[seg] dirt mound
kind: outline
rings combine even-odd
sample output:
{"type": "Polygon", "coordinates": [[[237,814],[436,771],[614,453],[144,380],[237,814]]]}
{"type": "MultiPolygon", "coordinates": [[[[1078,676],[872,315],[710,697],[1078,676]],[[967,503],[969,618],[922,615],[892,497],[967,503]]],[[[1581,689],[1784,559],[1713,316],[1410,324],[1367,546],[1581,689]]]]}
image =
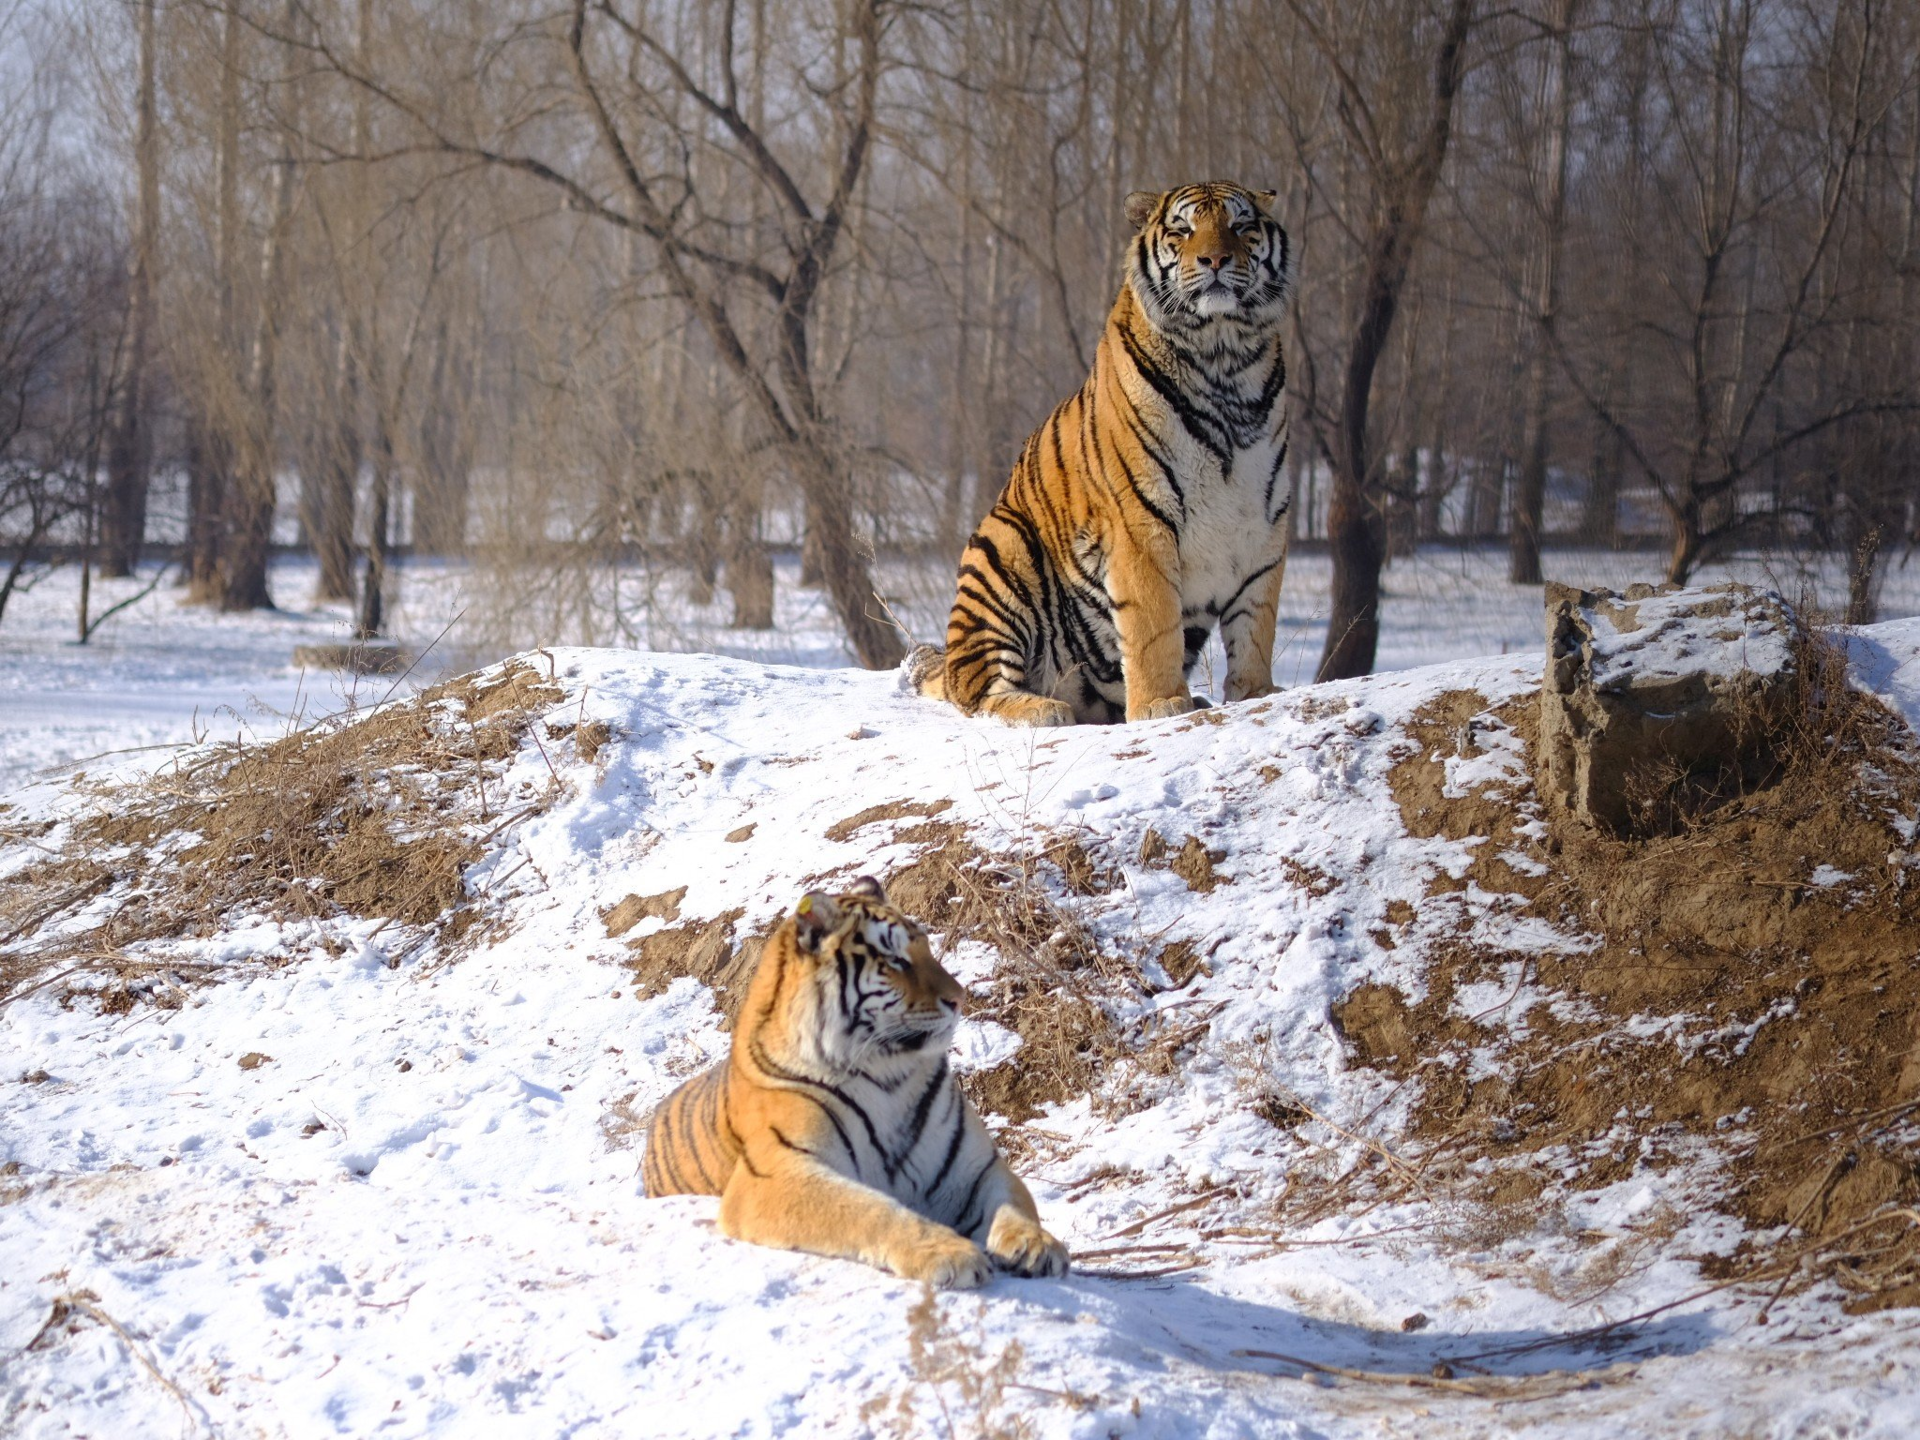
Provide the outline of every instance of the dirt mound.
{"type": "Polygon", "coordinates": [[[1530,704],[1491,709],[1469,691],[1439,697],[1412,727],[1422,749],[1399,765],[1393,789],[1413,834],[1479,837],[1468,880],[1583,940],[1554,952],[1500,952],[1472,942],[1465,931],[1432,945],[1420,1002],[1381,986],[1361,987],[1335,1013],[1358,1060],[1419,1085],[1413,1137],[1456,1160],[1489,1162],[1480,1197],[1495,1205],[1526,1204],[1553,1185],[1587,1188],[1680,1163],[1705,1143],[1720,1153],[1724,1189],[1710,1198],[1772,1237],[1746,1245],[1725,1274],[1831,1275],[1861,1308],[1920,1302],[1920,1054],[1920,893],[1911,817],[1920,811],[1920,745],[1899,719],[1847,684],[1842,655],[1813,641],[1797,681],[1785,761],[1767,785],[1702,808],[1695,797],[1667,808],[1671,832],[1628,841],[1546,813],[1528,781],[1449,787],[1447,761],[1477,758],[1493,740],[1520,741],[1538,774],[1530,704]]]}
{"type": "Polygon", "coordinates": [[[463,676],[364,715],[327,721],[265,745],[212,748],[148,779],[98,789],[98,808],[63,827],[46,859],[0,878],[0,998],[11,998],[59,973],[75,989],[105,988],[104,1005],[125,1008],[141,995],[178,1005],[180,976],[200,973],[194,966],[127,954],[142,943],[213,935],[241,913],[276,920],[352,915],[402,924],[426,936],[457,937],[478,917],[462,907],[462,874],[488,836],[550,803],[557,786],[504,793],[499,779],[537,715],[565,698],[523,663],[493,674],[463,676]]]}

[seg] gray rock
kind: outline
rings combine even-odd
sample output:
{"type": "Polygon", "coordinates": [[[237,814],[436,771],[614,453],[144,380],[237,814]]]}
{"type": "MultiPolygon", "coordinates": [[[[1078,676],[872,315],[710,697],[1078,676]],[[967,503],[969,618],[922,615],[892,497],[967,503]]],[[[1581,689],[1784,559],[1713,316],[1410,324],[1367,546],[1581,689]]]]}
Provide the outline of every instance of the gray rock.
{"type": "Polygon", "coordinates": [[[1789,709],[1785,702],[1806,640],[1805,625],[1778,594],[1735,583],[1705,588],[1635,585],[1623,595],[1550,584],[1545,595],[1547,655],[1540,710],[1546,793],[1561,809],[1616,834],[1629,835],[1661,823],[1655,791],[1691,780],[1708,791],[1759,782],[1775,765],[1789,709]]]}

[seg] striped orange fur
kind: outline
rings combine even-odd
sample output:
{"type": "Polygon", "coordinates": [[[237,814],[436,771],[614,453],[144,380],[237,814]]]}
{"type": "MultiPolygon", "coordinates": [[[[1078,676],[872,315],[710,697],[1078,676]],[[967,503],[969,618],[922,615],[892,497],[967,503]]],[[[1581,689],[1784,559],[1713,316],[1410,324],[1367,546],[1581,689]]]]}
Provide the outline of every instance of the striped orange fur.
{"type": "Polygon", "coordinates": [[[1226,647],[1228,701],[1270,693],[1276,610],[1285,561],[1290,488],[1283,475],[1288,433],[1281,331],[1289,283],[1289,240],[1270,212],[1274,194],[1216,182],[1128,196],[1129,242],[1124,279],[1087,380],[1027,441],[1002,492],[965,547],[944,650],[922,646],[908,659],[908,677],[922,693],[1013,723],[1040,725],[1164,717],[1195,707],[1186,680],[1216,624],[1226,647]]]}
{"type": "Polygon", "coordinates": [[[922,930],[888,902],[878,882],[865,878],[839,897],[810,893],[765,945],[740,1014],[728,1060],[683,1084],[662,1103],[649,1123],[642,1169],[647,1195],[712,1194],[721,1196],[720,1224],[729,1237],[859,1260],[943,1287],[980,1285],[996,1266],[1025,1275],[1064,1275],[1069,1260],[1064,1246],[1041,1227],[1030,1193],[1012,1172],[947,1067],[947,1048],[964,1002],[963,988],[935,960],[922,930]]]}

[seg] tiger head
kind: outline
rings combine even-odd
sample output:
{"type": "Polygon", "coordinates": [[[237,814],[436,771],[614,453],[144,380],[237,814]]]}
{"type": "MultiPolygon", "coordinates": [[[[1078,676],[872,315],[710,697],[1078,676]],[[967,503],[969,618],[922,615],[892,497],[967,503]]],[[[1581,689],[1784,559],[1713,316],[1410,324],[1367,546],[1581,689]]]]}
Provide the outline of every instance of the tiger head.
{"type": "Polygon", "coordinates": [[[1289,245],[1286,233],[1269,211],[1277,195],[1223,182],[1206,182],[1163,192],[1134,192],[1126,198],[1126,218],[1136,233],[1128,251],[1127,278],[1147,315],[1162,330],[1179,332],[1224,319],[1261,327],[1279,322],[1289,282],[1289,245]]]}
{"type": "Polygon", "coordinates": [[[878,880],[862,876],[840,895],[811,892],[799,902],[794,915],[796,951],[815,963],[814,982],[822,1054],[851,1058],[874,1052],[896,1056],[925,1051],[943,1055],[967,1000],[963,987],[935,959],[924,931],[889,902],[878,880]]]}

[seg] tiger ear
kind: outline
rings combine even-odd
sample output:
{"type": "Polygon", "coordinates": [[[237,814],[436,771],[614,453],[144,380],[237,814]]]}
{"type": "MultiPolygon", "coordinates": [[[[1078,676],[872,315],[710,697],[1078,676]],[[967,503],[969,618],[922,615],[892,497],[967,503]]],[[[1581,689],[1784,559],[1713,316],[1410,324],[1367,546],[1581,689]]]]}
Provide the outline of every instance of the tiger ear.
{"type": "Polygon", "coordinates": [[[849,885],[844,893],[861,897],[870,901],[885,904],[889,903],[881,881],[870,875],[864,875],[857,878],[849,885]]]}
{"type": "Polygon", "coordinates": [[[1261,213],[1271,216],[1273,206],[1277,201],[1277,192],[1272,190],[1258,190],[1250,192],[1261,213]]]}
{"type": "Polygon", "coordinates": [[[823,892],[815,891],[807,894],[799,901],[795,911],[796,939],[800,949],[808,953],[817,953],[823,938],[836,927],[841,917],[840,909],[831,898],[823,892]]]}
{"type": "Polygon", "coordinates": [[[1135,191],[1127,195],[1124,204],[1124,212],[1128,223],[1136,232],[1144,228],[1158,206],[1161,196],[1159,192],[1135,191]]]}

